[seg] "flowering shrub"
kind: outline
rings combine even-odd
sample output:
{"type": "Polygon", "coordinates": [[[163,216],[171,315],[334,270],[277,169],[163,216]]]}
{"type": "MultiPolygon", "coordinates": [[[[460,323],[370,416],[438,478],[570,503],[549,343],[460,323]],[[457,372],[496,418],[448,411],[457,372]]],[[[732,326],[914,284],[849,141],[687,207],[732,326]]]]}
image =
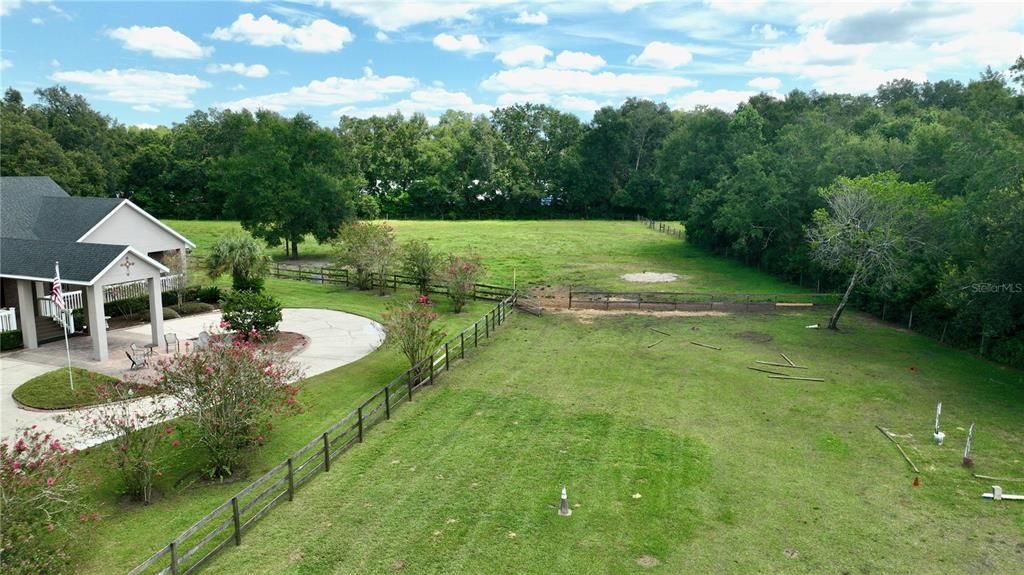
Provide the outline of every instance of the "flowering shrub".
{"type": "Polygon", "coordinates": [[[174,436],[174,427],[161,424],[171,418],[174,412],[171,402],[162,397],[142,394],[145,390],[142,383],[131,381],[119,381],[109,385],[101,385],[96,388],[96,395],[103,403],[79,416],[74,420],[83,434],[105,441],[102,448],[107,449],[112,465],[121,475],[125,493],[136,500],[151,503],[154,478],[162,474],[162,465],[168,453],[162,446],[168,444],[175,446],[180,443],[174,436]]]}
{"type": "Polygon", "coordinates": [[[244,341],[237,338],[229,345],[216,345],[196,350],[192,353],[161,360],[157,365],[159,388],[176,400],[182,418],[194,424],[196,440],[208,453],[209,474],[213,477],[230,476],[243,459],[247,448],[263,442],[271,427],[271,418],[276,413],[297,409],[295,397],[298,390],[292,383],[300,374],[297,366],[291,362],[279,361],[271,354],[260,350],[253,341],[244,341]]]}
{"type": "Polygon", "coordinates": [[[3,516],[0,526],[0,563],[3,567],[3,572],[15,574],[58,573],[68,570],[67,531],[72,518],[82,509],[79,485],[71,478],[71,458],[75,451],[67,449],[48,434],[36,431],[34,427],[23,431],[13,442],[0,442],[0,500],[3,516]]]}
{"type": "Polygon", "coordinates": [[[434,327],[433,323],[439,316],[433,309],[430,301],[426,296],[420,295],[416,302],[392,307],[383,315],[388,344],[397,346],[407,358],[413,371],[413,375],[417,381],[421,380],[425,368],[421,363],[433,353],[443,341],[447,334],[434,327]]]}
{"type": "Polygon", "coordinates": [[[476,256],[465,258],[453,254],[449,254],[447,261],[441,270],[439,275],[442,282],[446,287],[448,295],[452,302],[455,313],[460,313],[473,292],[473,287],[484,274],[485,270],[476,256]]]}

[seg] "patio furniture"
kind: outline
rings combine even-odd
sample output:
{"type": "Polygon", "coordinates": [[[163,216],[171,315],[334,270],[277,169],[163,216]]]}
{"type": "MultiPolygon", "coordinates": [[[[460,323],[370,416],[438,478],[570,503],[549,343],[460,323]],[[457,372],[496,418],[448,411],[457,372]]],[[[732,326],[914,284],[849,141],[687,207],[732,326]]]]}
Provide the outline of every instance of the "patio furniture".
{"type": "Polygon", "coordinates": [[[204,349],[210,346],[210,337],[208,332],[204,330],[199,333],[195,344],[196,349],[204,349]]]}
{"type": "Polygon", "coordinates": [[[152,344],[147,344],[143,346],[147,351],[146,353],[147,357],[151,357],[155,354],[155,350],[158,346],[158,344],[154,343],[150,343],[152,344]]]}
{"type": "Polygon", "coordinates": [[[142,355],[138,354],[134,354],[131,352],[126,350],[125,353],[131,363],[129,370],[134,370],[139,369],[147,364],[146,358],[142,355]]]}
{"type": "Polygon", "coordinates": [[[136,343],[131,343],[129,347],[133,355],[139,357],[148,357],[151,353],[152,349],[146,349],[140,348],[136,343]]]}
{"type": "Polygon", "coordinates": [[[174,343],[176,347],[176,353],[180,353],[180,342],[176,333],[164,333],[165,345],[165,351],[169,354],[169,347],[171,343],[174,343]]]}

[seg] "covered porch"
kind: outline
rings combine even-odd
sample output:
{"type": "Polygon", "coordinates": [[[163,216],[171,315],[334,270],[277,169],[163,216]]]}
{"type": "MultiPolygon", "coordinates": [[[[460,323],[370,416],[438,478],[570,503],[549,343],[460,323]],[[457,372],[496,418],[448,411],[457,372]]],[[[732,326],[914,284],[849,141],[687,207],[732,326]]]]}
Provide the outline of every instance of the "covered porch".
{"type": "MultiPolygon", "coordinates": [[[[108,339],[107,304],[112,301],[142,297],[148,300],[148,336],[144,342],[132,342],[157,346],[163,344],[163,316],[162,293],[182,279],[178,276],[164,276],[168,269],[157,261],[123,246],[102,246],[95,244],[73,244],[90,250],[91,264],[76,261],[73,254],[62,254],[61,270],[65,310],[59,310],[52,300],[52,276],[48,278],[5,275],[3,279],[3,305],[8,307],[6,314],[22,333],[23,348],[36,351],[44,343],[63,340],[64,325],[73,334],[68,343],[80,351],[88,349],[90,361],[105,362],[110,356],[111,343],[108,339]],[[96,260],[97,247],[108,253],[96,260]]],[[[66,361],[62,354],[56,354],[56,359],[66,361]]]]}

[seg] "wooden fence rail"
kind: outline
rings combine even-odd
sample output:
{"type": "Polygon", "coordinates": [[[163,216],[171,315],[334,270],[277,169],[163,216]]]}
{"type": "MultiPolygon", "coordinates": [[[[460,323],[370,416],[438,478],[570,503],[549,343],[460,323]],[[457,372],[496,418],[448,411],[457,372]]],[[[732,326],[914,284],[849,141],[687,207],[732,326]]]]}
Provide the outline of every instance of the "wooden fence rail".
{"type": "Polygon", "coordinates": [[[482,340],[490,337],[496,327],[503,324],[516,303],[516,296],[512,292],[477,321],[449,339],[428,357],[387,384],[355,409],[315,437],[285,460],[275,466],[174,538],[166,545],[130,571],[129,575],[148,573],[183,575],[196,572],[226,547],[241,545],[244,534],[269,512],[283,502],[293,500],[297,490],[321,472],[329,472],[336,459],[354,445],[363,441],[367,432],[380,422],[390,419],[396,407],[412,400],[416,391],[435,382],[452,364],[466,356],[467,351],[476,348],[482,340]]]}
{"type": "MultiPolygon", "coordinates": [[[[290,279],[332,285],[342,285],[347,287],[356,285],[357,281],[354,273],[346,268],[323,266],[305,266],[293,264],[275,264],[270,271],[270,276],[279,279],[290,279]]],[[[386,288],[397,289],[399,285],[417,286],[418,282],[413,277],[392,273],[382,274],[374,272],[369,274],[368,282],[371,289],[386,288]]],[[[494,301],[501,301],[511,296],[514,291],[510,288],[488,284],[474,283],[473,298],[494,301]]],[[[442,285],[430,284],[427,291],[433,294],[447,295],[447,287],[442,285]]]]}
{"type": "Polygon", "coordinates": [[[685,229],[681,227],[677,227],[661,222],[655,221],[639,215],[637,215],[636,220],[651,229],[659,231],[667,234],[682,240],[685,240],[685,229]]]}
{"type": "Polygon", "coordinates": [[[697,311],[702,310],[758,311],[769,309],[811,307],[834,305],[842,294],[830,293],[785,293],[763,294],[683,292],[614,292],[580,291],[570,289],[568,304],[569,309],[632,309],[697,311]]]}

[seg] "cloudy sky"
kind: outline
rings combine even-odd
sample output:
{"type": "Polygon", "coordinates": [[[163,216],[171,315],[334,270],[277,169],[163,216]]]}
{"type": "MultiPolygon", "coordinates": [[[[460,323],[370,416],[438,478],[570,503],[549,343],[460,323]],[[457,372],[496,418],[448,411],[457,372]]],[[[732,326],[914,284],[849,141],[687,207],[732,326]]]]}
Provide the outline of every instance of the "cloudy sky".
{"type": "Polygon", "coordinates": [[[619,104],[626,96],[648,97],[685,110],[702,104],[728,109],[757,91],[782,94],[794,89],[866,93],[893,78],[970,80],[988,65],[1003,71],[1024,49],[1024,2],[780,2],[704,0],[690,3],[625,0],[526,2],[508,0],[389,2],[342,0],[203,2],[58,2],[34,0],[0,0],[0,84],[25,93],[58,83],[87,96],[94,106],[128,124],[151,125],[178,122],[196,107],[267,108],[287,114],[304,111],[326,125],[334,125],[341,114],[364,116],[399,111],[436,117],[448,107],[479,113],[516,102],[546,103],[588,119],[598,106],[619,104]]]}

